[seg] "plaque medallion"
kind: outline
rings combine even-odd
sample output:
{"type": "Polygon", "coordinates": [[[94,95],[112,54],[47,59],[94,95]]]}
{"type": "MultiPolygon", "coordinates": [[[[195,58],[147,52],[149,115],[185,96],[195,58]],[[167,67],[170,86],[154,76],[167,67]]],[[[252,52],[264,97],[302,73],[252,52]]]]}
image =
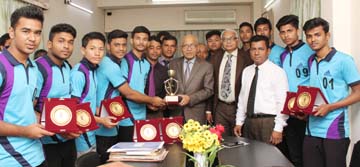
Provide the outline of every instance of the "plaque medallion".
{"type": "Polygon", "coordinates": [[[155,139],[156,135],[157,135],[157,131],[155,127],[153,125],[149,124],[146,124],[142,126],[140,130],[140,134],[144,140],[149,140],[147,141],[155,139]]]}
{"type": "Polygon", "coordinates": [[[302,109],[303,109],[307,108],[310,104],[311,100],[311,96],[310,93],[306,92],[302,92],[298,97],[297,102],[298,107],[302,109]]]}
{"type": "Polygon", "coordinates": [[[86,111],[81,109],[76,111],[77,117],[77,125],[81,127],[88,127],[91,123],[91,117],[89,113],[86,111]]]}
{"type": "Polygon", "coordinates": [[[122,105],[118,102],[111,102],[109,108],[110,108],[110,112],[111,112],[116,116],[122,116],[124,113],[124,109],[122,105]]]}
{"type": "Polygon", "coordinates": [[[72,113],[69,107],[68,107],[64,105],[57,105],[51,110],[50,114],[50,118],[53,123],[58,126],[64,126],[70,123],[72,119],[72,113]]]}
{"type": "Polygon", "coordinates": [[[179,135],[181,130],[180,126],[176,123],[172,122],[173,123],[169,123],[166,127],[166,133],[169,137],[175,139],[176,137],[177,139],[179,135]]]}
{"type": "Polygon", "coordinates": [[[292,110],[294,106],[296,97],[293,97],[289,99],[288,103],[287,107],[288,105],[288,110],[292,111],[292,110]]]}

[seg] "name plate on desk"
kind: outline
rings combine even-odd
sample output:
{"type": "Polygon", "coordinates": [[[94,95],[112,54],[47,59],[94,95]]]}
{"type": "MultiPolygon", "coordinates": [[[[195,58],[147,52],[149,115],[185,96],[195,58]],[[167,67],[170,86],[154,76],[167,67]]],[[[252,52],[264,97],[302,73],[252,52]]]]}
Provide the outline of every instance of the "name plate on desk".
{"type": "Polygon", "coordinates": [[[98,128],[98,127],[95,120],[93,113],[91,112],[90,103],[81,103],[83,104],[78,104],[76,107],[76,115],[77,125],[79,129],[79,130],[87,132],[88,131],[94,130],[98,128]]]}
{"type": "Polygon", "coordinates": [[[49,131],[57,133],[64,132],[74,132],[78,130],[76,123],[76,119],[75,108],[78,100],[74,99],[66,98],[62,99],[56,98],[47,98],[44,102],[43,109],[41,115],[40,123],[45,126],[45,129],[49,131]]]}
{"type": "Polygon", "coordinates": [[[161,127],[162,132],[163,136],[163,139],[165,143],[173,143],[179,141],[179,135],[182,129],[181,127],[183,126],[183,117],[179,117],[181,116],[178,117],[162,118],[161,127]]]}
{"type": "Polygon", "coordinates": [[[131,118],[132,116],[128,110],[125,104],[120,96],[117,96],[117,97],[110,99],[106,99],[101,102],[100,113],[100,117],[112,116],[116,118],[116,122],[127,118],[131,118]]]}
{"type": "Polygon", "coordinates": [[[282,112],[280,113],[289,115],[294,114],[296,114],[296,111],[294,110],[295,100],[296,102],[296,97],[297,93],[295,92],[287,92],[286,100],[285,101],[282,112]]]}
{"type": "Polygon", "coordinates": [[[136,120],[135,123],[135,135],[134,140],[139,141],[137,142],[154,141],[161,141],[159,129],[159,119],[151,119],[149,120],[136,120]]]}
{"type": "Polygon", "coordinates": [[[320,106],[322,104],[326,104],[328,103],[325,97],[319,88],[314,87],[300,86],[299,85],[295,102],[294,109],[295,110],[301,112],[305,114],[310,114],[310,115],[314,114],[314,107],[320,106]]]}

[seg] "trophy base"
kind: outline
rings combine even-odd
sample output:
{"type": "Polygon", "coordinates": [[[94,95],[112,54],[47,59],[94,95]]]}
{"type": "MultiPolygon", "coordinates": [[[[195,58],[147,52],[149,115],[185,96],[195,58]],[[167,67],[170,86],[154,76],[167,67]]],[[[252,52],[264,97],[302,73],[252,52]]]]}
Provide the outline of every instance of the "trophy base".
{"type": "Polygon", "coordinates": [[[168,106],[169,105],[179,105],[179,104],[182,99],[182,97],[178,96],[165,96],[165,100],[168,106]]]}

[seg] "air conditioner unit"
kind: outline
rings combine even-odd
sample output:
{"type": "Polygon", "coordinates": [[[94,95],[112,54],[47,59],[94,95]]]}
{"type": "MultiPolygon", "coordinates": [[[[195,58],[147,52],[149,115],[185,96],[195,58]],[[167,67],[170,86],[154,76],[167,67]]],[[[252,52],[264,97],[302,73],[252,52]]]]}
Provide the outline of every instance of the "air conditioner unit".
{"type": "Polygon", "coordinates": [[[185,10],[185,23],[188,24],[205,24],[224,23],[236,23],[236,11],[232,9],[230,10],[200,10],[196,11],[192,10],[185,10]]]}

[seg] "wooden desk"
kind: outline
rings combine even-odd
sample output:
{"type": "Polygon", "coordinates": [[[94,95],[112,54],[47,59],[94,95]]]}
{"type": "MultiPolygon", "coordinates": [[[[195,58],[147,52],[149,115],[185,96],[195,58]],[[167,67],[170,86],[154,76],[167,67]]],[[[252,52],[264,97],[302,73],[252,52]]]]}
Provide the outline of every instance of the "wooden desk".
{"type": "Polygon", "coordinates": [[[224,137],[225,141],[229,142],[244,141],[250,144],[249,145],[232,148],[226,148],[220,151],[218,155],[219,161],[223,164],[229,165],[233,165],[237,167],[294,167],[291,163],[275,146],[261,142],[244,138],[230,137],[224,137]]]}
{"type": "MultiPolygon", "coordinates": [[[[294,167],[291,163],[275,146],[261,142],[244,138],[230,137],[224,137],[226,142],[244,141],[250,144],[249,145],[232,148],[226,148],[222,150],[218,153],[218,158],[221,164],[232,165],[236,167],[294,167]]],[[[135,167],[185,167],[185,155],[183,150],[181,144],[177,143],[179,144],[166,145],[166,147],[169,151],[169,153],[164,161],[160,162],[126,162],[126,163],[135,167]]]]}

